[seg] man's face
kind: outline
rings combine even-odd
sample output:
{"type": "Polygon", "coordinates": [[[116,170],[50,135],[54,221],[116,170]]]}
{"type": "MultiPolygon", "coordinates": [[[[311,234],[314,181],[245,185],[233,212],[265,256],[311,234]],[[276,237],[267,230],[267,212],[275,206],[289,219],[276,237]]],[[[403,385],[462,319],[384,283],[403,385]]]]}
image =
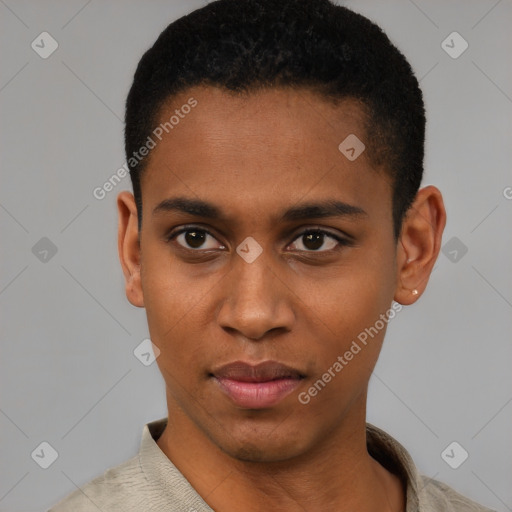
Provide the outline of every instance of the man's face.
{"type": "Polygon", "coordinates": [[[270,90],[240,98],[214,88],[194,88],[174,99],[160,114],[163,123],[191,96],[199,102],[152,151],[151,158],[142,179],[143,218],[141,234],[141,283],[151,338],[161,353],[157,360],[166,383],[171,421],[173,411],[225,452],[237,458],[251,460],[284,460],[306,452],[335,430],[360,420],[365,410],[367,384],[381,348],[385,327],[376,330],[349,360],[344,356],[361,334],[390,309],[397,283],[396,248],[393,230],[390,180],[383,171],[374,169],[367,157],[368,149],[352,162],[337,146],[353,133],[365,144],[362,112],[354,101],[346,101],[336,107],[308,91],[270,90]],[[201,208],[186,212],[170,201],[177,198],[208,203],[219,215],[201,208]],[[325,217],[318,212],[336,201],[345,204],[325,217]],[[270,360],[292,369],[271,366],[251,372],[251,367],[270,360]],[[330,369],[331,380],[310,393],[310,388],[330,369]],[[232,362],[237,364],[223,372],[222,367],[232,362]]]}

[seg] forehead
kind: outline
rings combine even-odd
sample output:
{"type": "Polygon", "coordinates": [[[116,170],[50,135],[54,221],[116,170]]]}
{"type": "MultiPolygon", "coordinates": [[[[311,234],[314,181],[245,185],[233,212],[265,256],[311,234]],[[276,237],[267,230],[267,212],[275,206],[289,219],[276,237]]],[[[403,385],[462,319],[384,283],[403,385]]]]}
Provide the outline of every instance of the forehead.
{"type": "Polygon", "coordinates": [[[172,118],[180,123],[172,127],[164,136],[171,135],[177,140],[183,140],[192,136],[196,139],[211,140],[213,134],[216,139],[232,140],[249,138],[264,142],[271,147],[277,130],[280,134],[279,143],[299,142],[304,146],[322,141],[332,144],[336,150],[339,143],[345,136],[355,132],[361,139],[365,138],[365,116],[361,102],[350,98],[339,100],[335,103],[306,88],[267,88],[247,93],[237,93],[212,86],[202,87],[191,88],[170,99],[161,107],[156,124],[162,126],[172,118]],[[197,101],[197,106],[178,120],[174,114],[193,100],[197,101]]]}
{"type": "Polygon", "coordinates": [[[227,198],[244,197],[270,208],[272,203],[292,202],[307,194],[326,196],[334,192],[343,193],[343,199],[356,204],[369,196],[382,195],[389,185],[386,173],[372,167],[366,147],[364,110],[356,100],[348,99],[335,104],[306,89],[267,89],[241,95],[213,87],[194,87],[172,98],[161,108],[157,123],[162,127],[167,127],[151,152],[149,162],[141,180],[144,200],[151,201],[178,192],[225,202],[227,198]],[[197,101],[193,109],[182,107],[197,101]]]}

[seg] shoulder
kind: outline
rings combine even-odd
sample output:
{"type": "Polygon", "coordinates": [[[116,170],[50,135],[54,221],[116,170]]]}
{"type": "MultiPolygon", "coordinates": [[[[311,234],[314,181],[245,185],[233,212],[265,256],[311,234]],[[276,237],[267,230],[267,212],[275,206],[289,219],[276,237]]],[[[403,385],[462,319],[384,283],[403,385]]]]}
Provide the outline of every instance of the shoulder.
{"type": "Polygon", "coordinates": [[[462,495],[447,485],[439,481],[423,476],[421,478],[423,485],[423,489],[419,492],[422,494],[421,501],[426,505],[425,510],[439,512],[494,512],[494,511],[477,503],[462,495]]]}
{"type": "Polygon", "coordinates": [[[139,456],[136,456],[119,465],[108,469],[102,474],[83,486],[77,489],[53,507],[47,512],[82,512],[115,511],[149,510],[147,498],[152,489],[140,467],[139,456]]]}
{"type": "Polygon", "coordinates": [[[433,479],[420,474],[409,453],[399,442],[387,433],[371,424],[367,424],[367,444],[369,453],[389,471],[400,476],[406,485],[407,501],[407,512],[496,512],[469,499],[442,482],[433,479]]]}

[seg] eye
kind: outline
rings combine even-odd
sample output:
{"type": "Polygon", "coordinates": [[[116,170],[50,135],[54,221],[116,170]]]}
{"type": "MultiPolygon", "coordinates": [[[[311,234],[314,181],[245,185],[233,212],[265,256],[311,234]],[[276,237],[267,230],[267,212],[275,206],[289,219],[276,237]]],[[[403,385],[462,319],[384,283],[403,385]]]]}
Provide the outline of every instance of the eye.
{"type": "MultiPolygon", "coordinates": [[[[347,246],[351,244],[350,241],[333,233],[320,229],[308,229],[296,235],[297,236],[290,246],[292,249],[305,252],[314,252],[321,253],[333,251],[342,246],[347,246]]],[[[195,226],[185,226],[171,233],[166,237],[167,243],[176,240],[177,244],[185,249],[198,252],[202,250],[206,251],[219,249],[223,251],[227,247],[219,242],[208,230],[195,226]]]]}
{"type": "Polygon", "coordinates": [[[181,246],[186,249],[197,250],[202,250],[225,249],[225,246],[218,242],[214,236],[207,230],[193,226],[188,226],[170,234],[167,238],[168,242],[175,240],[181,246]]]}
{"type": "Polygon", "coordinates": [[[349,241],[341,237],[327,231],[319,229],[309,229],[299,234],[292,244],[293,248],[300,251],[313,252],[328,252],[336,249],[340,245],[344,246],[349,245],[349,241]]]}

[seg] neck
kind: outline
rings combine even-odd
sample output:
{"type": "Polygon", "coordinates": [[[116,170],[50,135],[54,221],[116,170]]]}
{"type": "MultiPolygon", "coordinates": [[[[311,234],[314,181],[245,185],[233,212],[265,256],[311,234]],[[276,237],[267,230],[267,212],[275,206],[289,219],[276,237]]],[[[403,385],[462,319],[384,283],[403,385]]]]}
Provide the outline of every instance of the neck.
{"type": "Polygon", "coordinates": [[[177,407],[169,407],[168,425],[156,443],[195,489],[212,508],[220,512],[227,512],[243,510],[248,512],[277,509],[287,512],[329,510],[344,512],[356,510],[360,512],[402,512],[405,508],[405,492],[398,477],[390,473],[368,454],[366,442],[365,402],[322,440],[320,444],[292,459],[274,462],[255,462],[236,459],[224,452],[215,444],[177,407]]]}

